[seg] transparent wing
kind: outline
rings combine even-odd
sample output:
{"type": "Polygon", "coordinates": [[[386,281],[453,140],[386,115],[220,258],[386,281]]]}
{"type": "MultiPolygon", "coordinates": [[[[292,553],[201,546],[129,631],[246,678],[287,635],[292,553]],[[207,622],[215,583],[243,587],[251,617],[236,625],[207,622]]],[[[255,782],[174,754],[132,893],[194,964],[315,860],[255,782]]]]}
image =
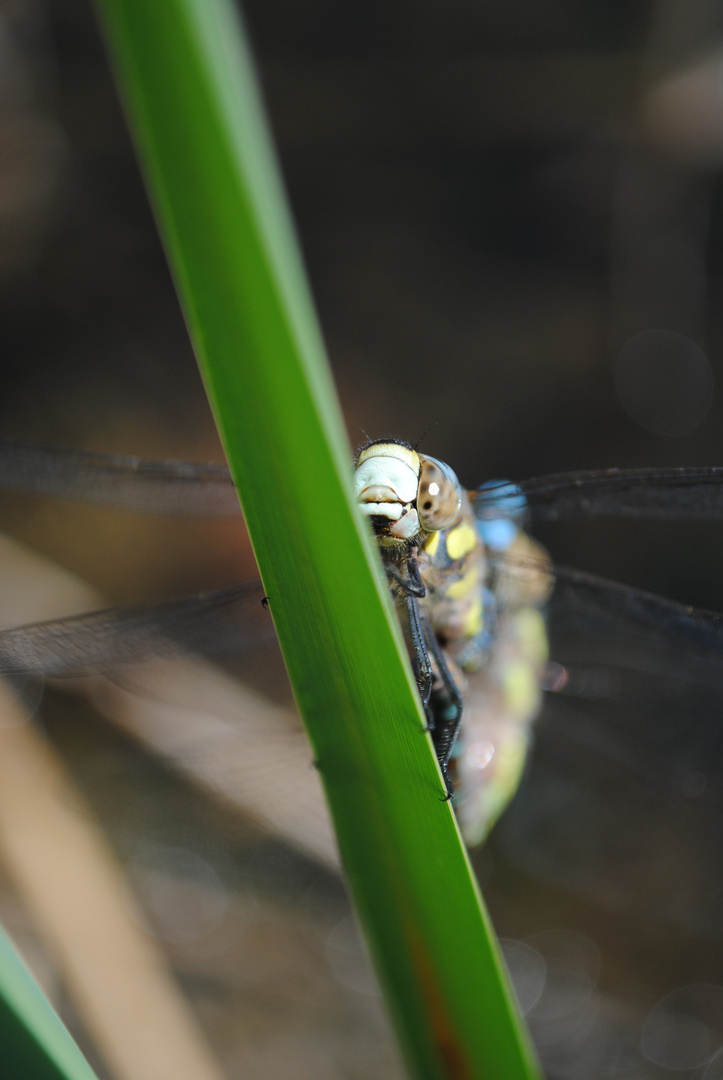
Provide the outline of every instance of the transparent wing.
{"type": "MultiPolygon", "coordinates": [[[[611,646],[619,645],[616,662],[631,658],[627,645],[634,640],[646,647],[650,655],[672,648],[679,658],[683,653],[697,657],[696,663],[700,666],[702,655],[717,658],[723,655],[723,614],[693,607],[636,588],[611,581],[594,574],[557,565],[548,566],[532,559],[518,558],[502,555],[493,560],[494,571],[503,596],[506,582],[524,581],[526,575],[548,575],[553,587],[548,607],[548,613],[553,625],[566,625],[572,638],[575,631],[594,632],[611,646]]],[[[637,658],[642,662],[642,652],[637,658]]]]}
{"type": "MultiPolygon", "coordinates": [[[[175,461],[160,462],[3,440],[0,444],[0,488],[139,512],[190,517],[228,517],[241,513],[228,467],[222,464],[175,461]]],[[[487,484],[471,495],[477,515],[482,519],[489,517],[519,517],[526,500],[533,522],[579,517],[608,516],[657,518],[718,519],[723,518],[723,467],[664,469],[614,469],[566,473],[525,480],[515,485],[500,481],[487,484]]]]}
{"type": "MultiPolygon", "coordinates": [[[[555,566],[556,586],[548,604],[548,623],[557,692],[549,694],[534,729],[532,754],[519,792],[493,834],[493,845],[515,871],[542,881],[562,895],[566,890],[609,912],[644,925],[652,936],[660,927],[662,949],[690,934],[723,940],[719,916],[723,896],[723,620],[719,613],[698,610],[581,572],[555,566]]],[[[526,565],[503,565],[504,574],[524,574],[526,565]]],[[[625,921],[616,932],[626,933],[625,921]]]]}
{"type": "MultiPolygon", "coordinates": [[[[590,643],[593,666],[582,671],[583,680],[598,681],[598,691],[579,696],[550,695],[536,725],[528,765],[518,794],[492,834],[490,850],[478,856],[483,867],[490,858],[507,889],[508,907],[519,897],[531,897],[533,915],[522,916],[522,925],[534,930],[524,941],[538,950],[547,966],[550,991],[531,1021],[535,1034],[574,1061],[580,1043],[607,1063],[630,1057],[630,1071],[599,1067],[548,1072],[556,1076],[664,1076],[635,1057],[646,1049],[645,1036],[658,1018],[673,1025],[679,1017],[715,1018],[723,950],[723,808],[721,796],[723,769],[721,696],[692,680],[686,666],[653,676],[595,665],[596,642],[590,643]],[[701,1003],[687,1001],[686,987],[700,987],[701,1003]],[[534,933],[539,926],[557,931],[554,939],[534,933]],[[590,966],[578,955],[580,948],[593,957],[590,966]]],[[[562,644],[552,635],[556,656],[562,644]]],[[[491,896],[493,911],[502,907],[491,896]]],[[[714,1048],[720,1038],[711,1034],[714,1048]]]]}
{"type": "Polygon", "coordinates": [[[588,681],[594,673],[600,685],[597,694],[575,688],[576,670],[571,668],[572,694],[551,695],[535,728],[533,752],[521,787],[495,838],[511,862],[524,872],[604,907],[653,924],[674,924],[676,931],[722,938],[719,914],[723,900],[723,800],[720,793],[723,774],[723,716],[720,691],[693,681],[686,665],[653,675],[626,668],[583,668],[588,681]]]}
{"type": "Polygon", "coordinates": [[[227,465],[215,463],[195,463],[182,461],[150,462],[136,458],[92,453],[73,449],[39,446],[4,440],[0,442],[0,488],[137,512],[184,517],[219,518],[240,515],[238,499],[227,465]]]}
{"type": "MultiPolygon", "coordinates": [[[[549,680],[555,692],[550,694],[547,711],[558,739],[576,751],[581,746],[619,772],[615,784],[638,784],[687,795],[695,788],[696,798],[718,802],[723,760],[723,614],[698,609],[585,572],[554,565],[546,571],[555,583],[546,607],[552,664],[549,680]]],[[[531,559],[500,558],[496,571],[504,597],[505,578],[521,579],[531,572],[531,559]]]]}
{"type": "Polygon", "coordinates": [[[636,469],[613,469],[555,474],[521,481],[515,485],[500,481],[485,485],[471,495],[477,517],[483,520],[489,517],[519,517],[526,503],[532,522],[554,521],[584,517],[612,517],[703,520],[723,519],[723,467],[702,468],[636,469]]]}
{"type": "MultiPolygon", "coordinates": [[[[134,608],[105,610],[73,617],[0,630],[0,672],[59,676],[95,673],[116,664],[135,662],[175,647],[204,652],[245,651],[275,639],[272,622],[263,605],[262,583],[253,581],[180,600],[134,608]]],[[[679,664],[687,657],[699,679],[715,677],[723,644],[723,614],[697,609],[584,572],[503,556],[494,563],[498,589],[504,593],[505,581],[523,579],[530,573],[548,575],[555,582],[548,610],[553,630],[566,627],[570,641],[582,630],[589,636],[595,634],[609,664],[650,664],[655,656],[655,671],[664,666],[670,650],[674,650],[679,664]],[[632,642],[637,642],[637,652],[630,652],[632,642]]]]}
{"type": "Polygon", "coordinates": [[[191,598],[135,608],[99,611],[79,616],[0,630],[0,673],[39,675],[53,677],[78,677],[103,672],[119,664],[137,663],[158,656],[166,656],[181,649],[207,653],[231,653],[238,655],[274,641],[275,636],[270,616],[263,606],[263,590],[260,582],[255,581],[223,589],[206,592],[191,598]]]}
{"type": "MultiPolygon", "coordinates": [[[[705,928],[723,899],[723,847],[720,843],[723,805],[723,666],[720,662],[722,618],[589,575],[556,567],[551,570],[557,584],[548,606],[553,658],[567,676],[566,686],[550,698],[535,729],[534,751],[519,795],[492,835],[503,856],[520,871],[638,915],[651,911],[688,928],[705,928]]],[[[108,611],[0,631],[0,672],[85,677],[152,657],[167,659],[180,649],[251,649],[274,637],[269,614],[262,608],[262,586],[255,582],[181,601],[124,611],[108,611]]],[[[219,772],[221,760],[236,785],[250,771],[269,793],[275,760],[299,745],[293,732],[279,731],[270,756],[263,720],[253,731],[261,756],[210,750],[208,718],[198,724],[190,713],[180,749],[168,749],[169,730],[178,734],[178,720],[162,724],[164,752],[182,761],[185,769],[219,772]]],[[[529,574],[531,562],[503,558],[495,570],[499,579],[529,574]]],[[[190,697],[174,674],[170,681],[184,702],[190,697]]],[[[155,674],[148,697],[154,709],[159,695],[155,674]]],[[[143,731],[160,722],[154,718],[140,722],[143,731]]],[[[237,723],[222,738],[237,740],[237,723]]],[[[307,762],[309,751],[293,749],[307,762]]]]}

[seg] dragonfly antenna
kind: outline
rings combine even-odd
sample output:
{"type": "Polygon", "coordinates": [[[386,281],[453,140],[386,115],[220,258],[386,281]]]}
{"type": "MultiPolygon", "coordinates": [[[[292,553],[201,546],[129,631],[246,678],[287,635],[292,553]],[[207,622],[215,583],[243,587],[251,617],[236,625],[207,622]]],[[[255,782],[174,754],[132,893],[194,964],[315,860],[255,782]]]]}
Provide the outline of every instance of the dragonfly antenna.
{"type": "Polygon", "coordinates": [[[431,430],[439,425],[439,421],[434,420],[427,428],[420,437],[413,445],[413,449],[416,451],[418,450],[420,445],[427,436],[431,430]]]}

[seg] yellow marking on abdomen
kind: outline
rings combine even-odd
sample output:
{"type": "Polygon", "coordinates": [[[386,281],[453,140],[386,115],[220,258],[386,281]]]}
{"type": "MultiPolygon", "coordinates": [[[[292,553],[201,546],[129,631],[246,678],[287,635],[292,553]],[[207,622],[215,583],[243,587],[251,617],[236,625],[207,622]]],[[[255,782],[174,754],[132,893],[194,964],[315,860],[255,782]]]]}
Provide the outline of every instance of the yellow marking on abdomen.
{"type": "Polygon", "coordinates": [[[444,592],[446,598],[452,600],[462,599],[468,595],[479,586],[479,569],[475,564],[464,576],[450,584],[444,592]]]}
{"type": "Polygon", "coordinates": [[[505,705],[515,717],[525,721],[535,712],[540,695],[540,691],[535,671],[532,666],[523,660],[508,661],[503,674],[503,690],[505,705]]]}
{"type": "Polygon", "coordinates": [[[484,624],[484,615],[482,602],[479,598],[471,607],[464,622],[464,636],[471,638],[475,637],[482,631],[484,624]]]}
{"type": "Polygon", "coordinates": [[[533,608],[524,608],[515,613],[514,618],[515,628],[521,648],[522,654],[527,661],[537,667],[549,659],[549,643],[544,618],[538,610],[533,608]]]}

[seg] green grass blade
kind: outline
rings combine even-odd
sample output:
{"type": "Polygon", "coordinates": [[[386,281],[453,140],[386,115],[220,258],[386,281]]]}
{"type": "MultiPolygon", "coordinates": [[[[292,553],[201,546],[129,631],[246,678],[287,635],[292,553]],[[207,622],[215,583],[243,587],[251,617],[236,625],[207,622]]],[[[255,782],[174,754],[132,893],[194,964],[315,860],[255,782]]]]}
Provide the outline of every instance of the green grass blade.
{"type": "Polygon", "coordinates": [[[97,0],[195,346],[239,492],[292,683],[323,778],[348,879],[412,1074],[419,1077],[484,1077],[509,1080],[537,1075],[526,1039],[521,1031],[449,805],[441,801],[442,787],[376,555],[354,507],[350,487],[350,455],[263,118],[250,60],[232,7],[222,0],[97,0]]]}
{"type": "Polygon", "coordinates": [[[96,1080],[95,1075],[64,1026],[26,968],[3,932],[0,929],[0,1074],[4,1080],[96,1080]]]}

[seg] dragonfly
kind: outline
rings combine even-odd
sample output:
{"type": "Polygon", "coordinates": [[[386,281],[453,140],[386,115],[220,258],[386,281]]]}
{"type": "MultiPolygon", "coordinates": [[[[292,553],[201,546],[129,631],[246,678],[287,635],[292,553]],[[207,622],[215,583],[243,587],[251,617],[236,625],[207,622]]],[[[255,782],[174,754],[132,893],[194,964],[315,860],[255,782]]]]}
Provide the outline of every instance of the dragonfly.
{"type": "MultiPolygon", "coordinates": [[[[448,796],[453,794],[452,772],[459,780],[456,804],[469,843],[481,841],[517,786],[544,688],[584,701],[610,696],[624,669],[629,686],[662,677],[674,651],[691,653],[698,683],[710,684],[723,644],[723,615],[687,606],[583,572],[552,565],[545,551],[524,532],[523,525],[585,517],[719,520],[723,515],[723,468],[615,469],[559,474],[517,482],[489,481],[471,494],[463,490],[450,467],[397,441],[381,440],[363,447],[355,461],[356,494],[363,513],[372,522],[409,650],[448,796]],[[569,643],[563,659],[548,665],[542,614],[547,608],[555,628],[566,627],[569,639],[582,624],[601,638],[597,675],[581,665],[569,643]],[[466,815],[462,809],[470,800],[476,810],[466,815]]],[[[78,677],[140,660],[151,651],[177,648],[243,650],[274,638],[260,583],[249,582],[178,601],[127,610],[104,611],[0,631],[0,672],[11,675],[78,677]]],[[[239,515],[240,509],[231,474],[224,464],[180,461],[160,462],[8,441],[0,442],[0,488],[134,512],[214,519],[239,515]]],[[[678,786],[684,785],[684,756],[677,746],[678,786]]]]}
{"type": "MultiPolygon", "coordinates": [[[[665,949],[701,941],[700,967],[721,953],[719,915],[723,898],[720,777],[723,772],[721,728],[723,617],[553,563],[526,530],[549,521],[594,518],[719,520],[723,515],[723,469],[604,470],[561,474],[509,483],[495,480],[466,493],[449,466],[387,439],[357,454],[356,487],[363,513],[375,529],[439,760],[462,829],[471,847],[492,833],[476,860],[484,876],[487,858],[504,859],[516,886],[530,880],[617,914],[613,951],[624,946],[627,925],[658,924],[665,949]],[[408,530],[403,518],[416,510],[422,528],[408,530]],[[466,579],[471,588],[450,600],[448,590],[466,579]],[[391,529],[402,532],[400,547],[389,544],[391,529]],[[552,642],[549,661],[544,624],[552,642]]],[[[173,657],[178,650],[249,652],[274,637],[260,582],[249,582],[178,601],[124,610],[103,611],[0,631],[0,670],[8,675],[70,680],[133,668],[148,657],[173,657]]],[[[3,441],[0,445],[0,487],[134,512],[217,519],[240,514],[234,485],[226,465],[149,461],[3,441]]],[[[287,732],[259,722],[253,732],[269,765],[259,783],[267,800],[274,800],[266,776],[289,759],[287,732]]],[[[203,760],[204,729],[184,737],[203,760]]],[[[302,750],[292,763],[299,774],[312,772],[302,750]]],[[[295,790],[287,773],[283,785],[295,790]]]]}

